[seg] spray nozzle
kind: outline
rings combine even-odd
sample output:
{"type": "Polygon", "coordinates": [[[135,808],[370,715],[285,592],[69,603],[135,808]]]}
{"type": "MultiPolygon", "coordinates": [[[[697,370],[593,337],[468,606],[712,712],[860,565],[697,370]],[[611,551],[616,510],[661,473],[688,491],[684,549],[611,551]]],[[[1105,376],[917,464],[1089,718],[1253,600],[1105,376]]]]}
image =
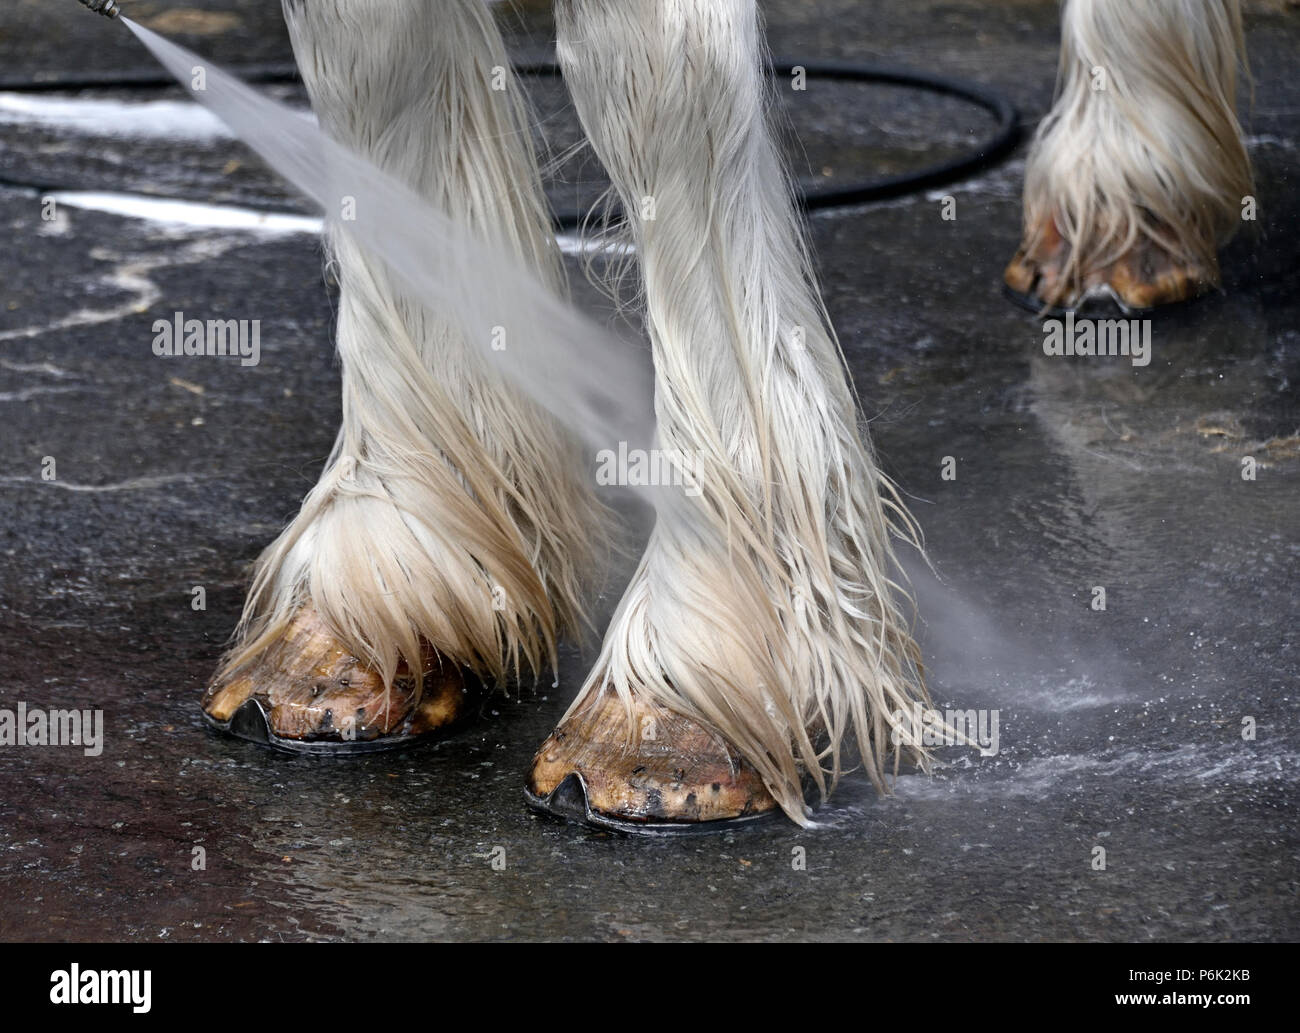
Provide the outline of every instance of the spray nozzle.
{"type": "Polygon", "coordinates": [[[119,17],[122,12],[117,0],[79,0],[79,2],[91,10],[107,17],[115,19],[119,17]]]}

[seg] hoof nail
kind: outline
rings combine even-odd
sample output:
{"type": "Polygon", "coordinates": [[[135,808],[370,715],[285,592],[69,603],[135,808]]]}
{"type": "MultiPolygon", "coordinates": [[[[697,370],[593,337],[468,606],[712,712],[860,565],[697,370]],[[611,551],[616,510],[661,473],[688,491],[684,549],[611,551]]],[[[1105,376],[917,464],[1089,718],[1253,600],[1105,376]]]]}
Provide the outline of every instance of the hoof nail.
{"type": "Polygon", "coordinates": [[[584,823],[590,816],[589,802],[585,783],[579,774],[575,772],[565,777],[559,785],[545,799],[546,808],[553,814],[584,823]]]}
{"type": "Polygon", "coordinates": [[[273,739],[267,712],[258,700],[250,698],[241,705],[232,717],[229,724],[229,732],[237,737],[263,744],[269,743],[273,739]]]}

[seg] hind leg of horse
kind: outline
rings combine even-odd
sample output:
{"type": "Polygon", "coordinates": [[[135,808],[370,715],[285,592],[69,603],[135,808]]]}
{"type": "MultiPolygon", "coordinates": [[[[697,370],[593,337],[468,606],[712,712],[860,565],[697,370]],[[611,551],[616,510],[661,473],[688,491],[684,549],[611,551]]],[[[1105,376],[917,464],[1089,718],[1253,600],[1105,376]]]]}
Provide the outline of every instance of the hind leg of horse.
{"type": "Polygon", "coordinates": [[[1061,61],[1056,102],[1035,136],[1026,168],[1023,244],[1005,272],[1007,285],[1044,305],[1073,307],[1091,295],[1110,294],[1129,308],[1143,309],[1187,299],[1220,285],[1217,249],[1238,229],[1252,186],[1251,171],[1235,109],[1236,80],[1244,60],[1239,0],[1170,0],[1158,3],[1132,3],[1127,0],[1068,0],[1063,9],[1061,61]]]}

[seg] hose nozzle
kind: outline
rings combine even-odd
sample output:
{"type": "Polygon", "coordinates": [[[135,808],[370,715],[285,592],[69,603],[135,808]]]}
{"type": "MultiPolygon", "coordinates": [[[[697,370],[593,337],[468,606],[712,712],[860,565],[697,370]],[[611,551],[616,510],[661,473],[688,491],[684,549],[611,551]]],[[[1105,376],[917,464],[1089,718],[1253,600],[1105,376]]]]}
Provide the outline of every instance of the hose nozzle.
{"type": "Polygon", "coordinates": [[[119,17],[122,12],[117,0],[79,0],[79,2],[94,12],[101,14],[109,18],[115,19],[119,17]]]}

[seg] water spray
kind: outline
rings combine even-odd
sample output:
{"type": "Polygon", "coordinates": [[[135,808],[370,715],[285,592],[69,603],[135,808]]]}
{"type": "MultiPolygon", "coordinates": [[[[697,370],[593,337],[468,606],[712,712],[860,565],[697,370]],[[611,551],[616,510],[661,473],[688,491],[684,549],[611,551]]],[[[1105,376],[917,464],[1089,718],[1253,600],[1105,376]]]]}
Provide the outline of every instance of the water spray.
{"type": "MultiPolygon", "coordinates": [[[[339,210],[339,199],[345,196],[367,217],[347,222],[348,234],[375,257],[383,260],[415,300],[482,346],[472,352],[484,367],[511,382],[594,451],[625,440],[630,448],[651,448],[655,429],[653,373],[647,348],[596,322],[540,281],[516,256],[487,241],[360,156],[340,145],[298,112],[268,98],[214,64],[170,42],[122,14],[117,0],[79,0],[84,6],[118,20],[139,39],[192,97],[219,117],[272,168],[326,215],[339,210]],[[491,350],[486,328],[497,328],[513,342],[508,353],[491,350]],[[191,70],[201,64],[206,71],[205,89],[193,86],[191,70]]],[[[658,486],[634,486],[634,493],[652,502],[669,493],[658,486]]]]}
{"type": "Polygon", "coordinates": [[[112,19],[117,19],[121,14],[121,8],[116,0],[79,0],[80,3],[89,9],[106,17],[112,19]]]}

